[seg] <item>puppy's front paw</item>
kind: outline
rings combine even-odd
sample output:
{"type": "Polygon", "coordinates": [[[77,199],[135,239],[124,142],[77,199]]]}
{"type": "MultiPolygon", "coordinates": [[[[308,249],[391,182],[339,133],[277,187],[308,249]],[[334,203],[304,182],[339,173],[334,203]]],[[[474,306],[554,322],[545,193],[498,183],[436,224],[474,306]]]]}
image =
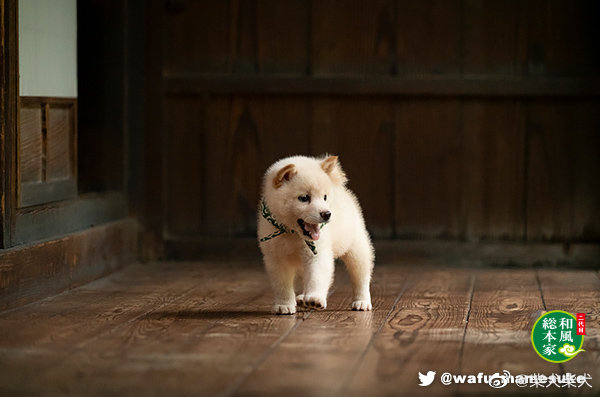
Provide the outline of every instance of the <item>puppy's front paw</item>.
{"type": "Polygon", "coordinates": [[[304,308],[306,307],[306,305],[304,301],[304,294],[301,294],[296,296],[296,302],[297,306],[304,308]]]}
{"type": "Polygon", "coordinates": [[[352,310],[363,311],[368,311],[372,310],[372,305],[370,301],[371,300],[357,300],[353,302],[352,303],[352,310]]]}
{"type": "Polygon", "coordinates": [[[316,296],[306,295],[300,295],[296,298],[298,303],[298,298],[301,297],[300,301],[302,302],[302,306],[306,308],[313,309],[321,310],[325,309],[327,305],[326,300],[326,298],[316,296]]]}
{"type": "Polygon", "coordinates": [[[272,309],[273,314],[285,314],[290,315],[296,313],[296,305],[294,304],[275,304],[272,309]]]}

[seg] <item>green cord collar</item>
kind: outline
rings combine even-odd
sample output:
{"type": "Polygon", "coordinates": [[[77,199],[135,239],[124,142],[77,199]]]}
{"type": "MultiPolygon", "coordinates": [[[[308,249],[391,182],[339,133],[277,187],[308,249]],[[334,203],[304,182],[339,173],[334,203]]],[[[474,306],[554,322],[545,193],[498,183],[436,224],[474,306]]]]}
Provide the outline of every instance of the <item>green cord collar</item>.
{"type": "MultiPolygon", "coordinates": [[[[276,228],[274,232],[264,237],[259,240],[261,243],[275,238],[281,235],[286,233],[295,234],[295,230],[289,229],[284,225],[277,222],[273,216],[270,210],[267,206],[264,197],[261,202],[261,214],[270,224],[276,228]]],[[[311,241],[303,240],[314,255],[317,255],[317,251],[315,242],[311,241]]],[[[323,227],[323,224],[320,226],[323,227]]]]}

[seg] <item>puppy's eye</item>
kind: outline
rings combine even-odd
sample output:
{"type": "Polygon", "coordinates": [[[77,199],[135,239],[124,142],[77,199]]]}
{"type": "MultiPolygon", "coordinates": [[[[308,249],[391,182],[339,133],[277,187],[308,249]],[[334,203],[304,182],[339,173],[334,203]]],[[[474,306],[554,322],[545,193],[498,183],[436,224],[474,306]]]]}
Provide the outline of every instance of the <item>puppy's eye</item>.
{"type": "Polygon", "coordinates": [[[304,203],[310,202],[310,195],[306,194],[308,195],[302,195],[298,197],[298,200],[304,203]]]}
{"type": "Polygon", "coordinates": [[[324,201],[327,201],[327,195],[324,195],[324,201]]]}

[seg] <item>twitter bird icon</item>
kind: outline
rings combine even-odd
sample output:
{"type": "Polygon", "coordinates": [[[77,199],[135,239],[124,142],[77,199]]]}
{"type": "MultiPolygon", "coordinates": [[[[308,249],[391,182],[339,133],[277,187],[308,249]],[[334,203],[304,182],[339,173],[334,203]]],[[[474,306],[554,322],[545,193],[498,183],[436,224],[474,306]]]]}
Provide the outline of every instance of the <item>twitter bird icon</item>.
{"type": "Polygon", "coordinates": [[[436,372],[434,371],[428,371],[426,375],[424,375],[420,372],[418,373],[420,382],[419,386],[429,386],[434,380],[436,372]]]}

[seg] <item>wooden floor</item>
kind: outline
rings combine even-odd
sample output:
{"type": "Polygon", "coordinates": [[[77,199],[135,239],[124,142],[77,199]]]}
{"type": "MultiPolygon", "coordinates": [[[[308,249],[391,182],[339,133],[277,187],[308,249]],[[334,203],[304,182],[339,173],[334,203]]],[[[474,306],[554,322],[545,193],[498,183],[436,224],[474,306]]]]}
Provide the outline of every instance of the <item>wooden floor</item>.
{"type": "Polygon", "coordinates": [[[291,316],[275,316],[268,313],[271,298],[266,278],[258,263],[174,263],[129,266],[117,273],[52,298],[0,314],[0,396],[39,395],[113,396],[118,395],[153,396],[185,395],[196,396],[305,396],[498,395],[519,394],[560,395],[600,395],[600,273],[593,271],[520,270],[377,266],[372,285],[374,312],[350,312],[350,285],[343,267],[339,266],[327,310],[320,312],[306,312],[291,316]],[[542,311],[555,309],[587,313],[587,334],[583,346],[586,351],[565,364],[553,364],[540,359],[530,345],[530,329],[542,311]],[[505,370],[513,374],[590,374],[592,388],[566,389],[507,386],[499,390],[480,384],[442,386],[438,378],[444,371],[456,374],[491,374],[505,370]],[[418,387],[418,372],[437,371],[435,383],[428,387],[418,387]]]}

